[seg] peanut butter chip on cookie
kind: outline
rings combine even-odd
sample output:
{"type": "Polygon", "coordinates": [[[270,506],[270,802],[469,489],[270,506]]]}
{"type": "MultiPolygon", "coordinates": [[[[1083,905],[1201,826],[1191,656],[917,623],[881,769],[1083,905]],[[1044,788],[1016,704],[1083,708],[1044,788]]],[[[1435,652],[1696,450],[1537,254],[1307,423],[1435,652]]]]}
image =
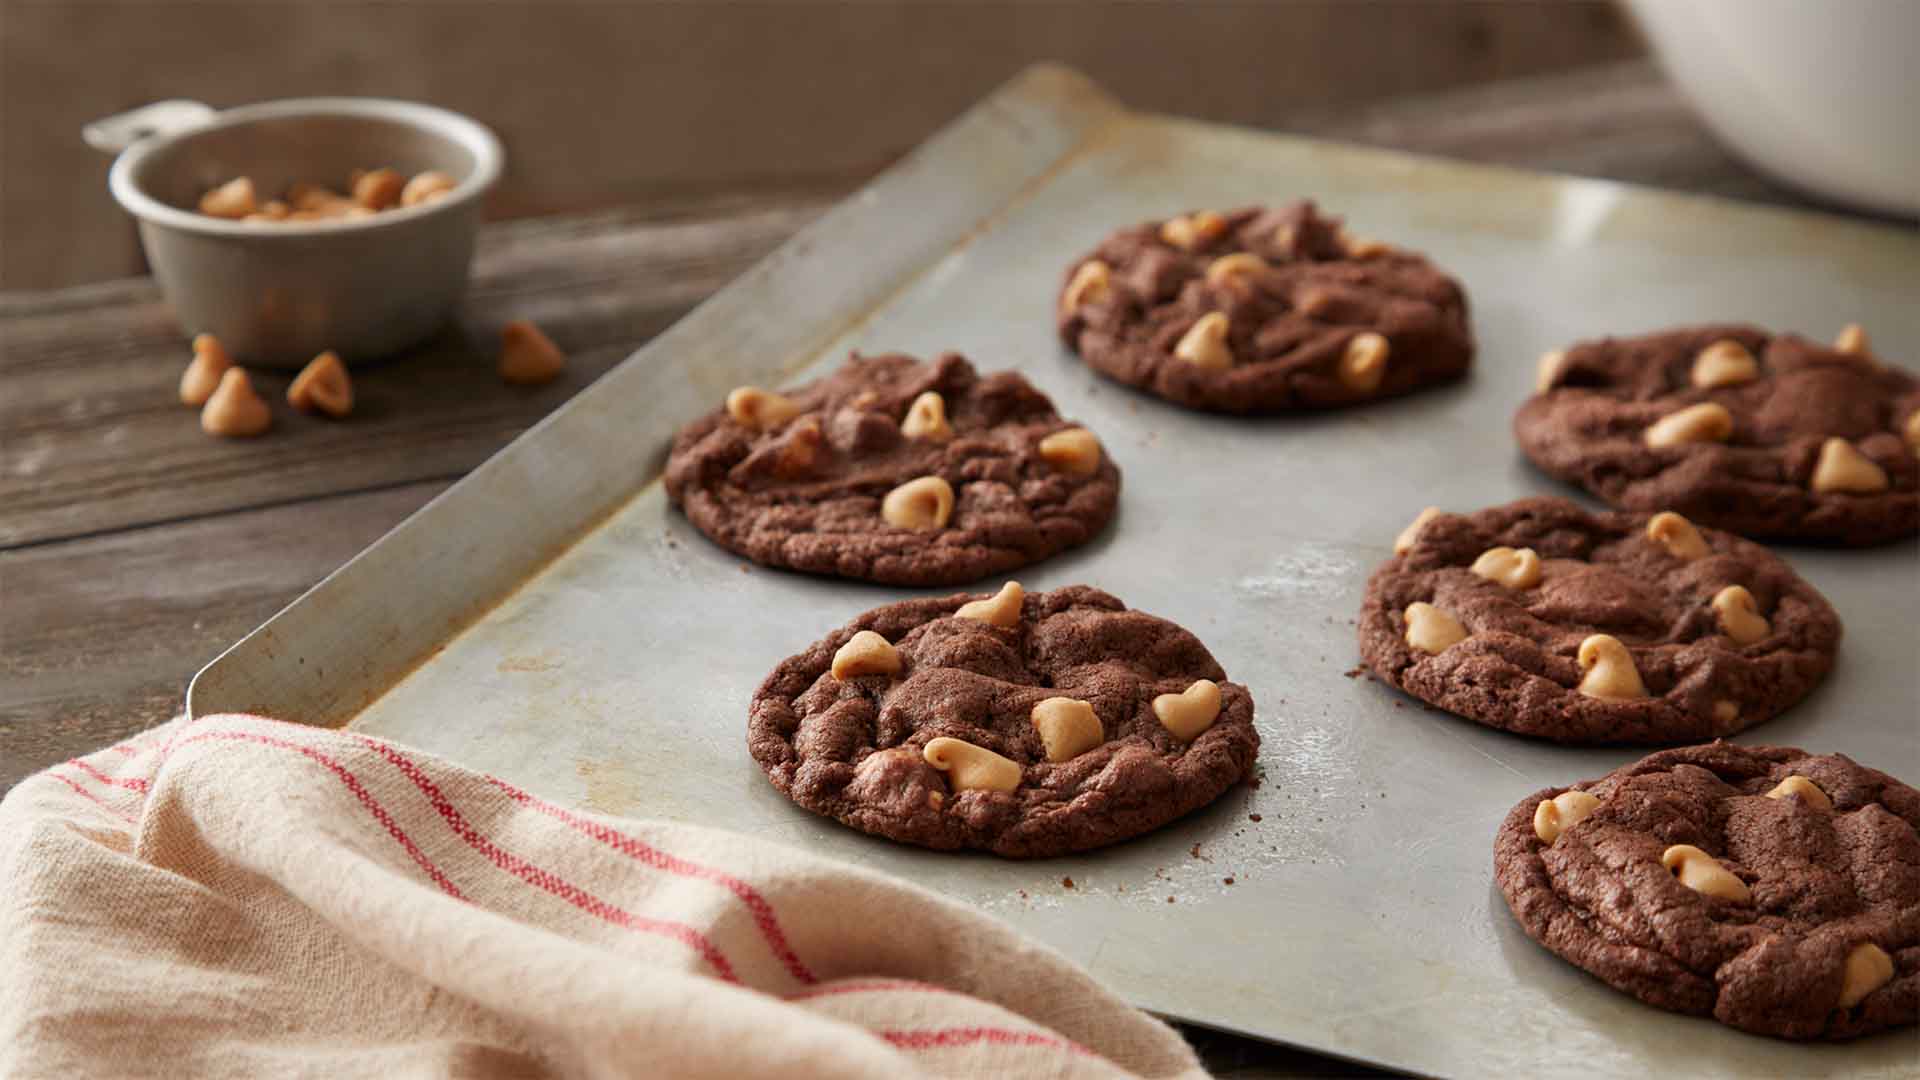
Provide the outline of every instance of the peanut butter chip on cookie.
{"type": "Polygon", "coordinates": [[[1696,388],[1717,388],[1748,383],[1759,377],[1758,364],[1751,352],[1737,340],[1726,339],[1712,343],[1696,355],[1689,380],[1696,388]]]}
{"type": "Polygon", "coordinates": [[[1022,770],[1018,763],[983,747],[950,737],[937,737],[928,742],[923,751],[923,759],[936,769],[946,773],[953,788],[960,791],[978,790],[1008,793],[1018,787],[1022,778],[1022,770]]]}
{"type": "Polygon", "coordinates": [[[1469,636],[1468,631],[1454,616],[1429,603],[1415,602],[1407,607],[1404,613],[1406,628],[1405,639],[1410,647],[1422,652],[1436,655],[1469,636]]]}
{"type": "Polygon", "coordinates": [[[1860,324],[1847,324],[1837,335],[1834,346],[1835,351],[1848,355],[1861,356],[1867,355],[1872,349],[1868,336],[1860,324]]]}
{"type": "Polygon", "coordinates": [[[1066,697],[1046,698],[1032,707],[1030,719],[1042,742],[1047,760],[1055,763],[1069,760],[1104,742],[1104,731],[1090,702],[1066,697]]]}
{"type": "Polygon", "coordinates": [[[1534,832],[1543,843],[1551,845],[1562,835],[1588,816],[1602,804],[1600,799],[1584,791],[1567,791],[1551,799],[1543,800],[1537,805],[1534,817],[1534,832]]]}
{"type": "Polygon", "coordinates": [[[1724,406],[1714,402],[1705,402],[1676,411],[1653,423],[1644,431],[1644,440],[1649,447],[1662,448],[1709,442],[1724,442],[1731,436],[1734,425],[1732,416],[1724,406]]]}
{"type": "Polygon", "coordinates": [[[1795,798],[1810,808],[1823,812],[1830,812],[1833,808],[1831,800],[1822,789],[1806,777],[1796,774],[1787,777],[1772,789],[1767,792],[1765,797],[1777,800],[1795,798]]]}
{"type": "Polygon", "coordinates": [[[1820,493],[1844,493],[1865,494],[1886,491],[1889,486],[1888,475],[1878,464],[1863,454],[1846,439],[1832,436],[1823,443],[1810,481],[1811,490],[1820,493]]]}
{"type": "Polygon", "coordinates": [[[1902,431],[1904,439],[1910,449],[1920,455],[1920,408],[1916,410],[1907,416],[1902,431]]]}
{"type": "Polygon", "coordinates": [[[1219,686],[1210,679],[1195,680],[1183,693],[1158,695],[1152,702],[1152,709],[1164,727],[1177,739],[1190,742],[1213,725],[1221,709],[1222,701],[1219,686]]]}
{"type": "Polygon", "coordinates": [[[1646,532],[1649,539],[1663,547],[1676,558],[1689,561],[1707,556],[1711,552],[1703,537],[1688,519],[1670,510],[1655,514],[1647,523],[1646,532]]]}
{"type": "Polygon", "coordinates": [[[1430,506],[1420,511],[1412,521],[1397,536],[1393,547],[1395,554],[1404,554],[1414,546],[1421,530],[1425,525],[1443,512],[1438,507],[1430,506]]]}
{"type": "Polygon", "coordinates": [[[1079,266],[1071,278],[1061,297],[1061,306],[1064,311],[1074,311],[1088,304],[1102,302],[1111,295],[1111,269],[1104,261],[1090,260],[1079,266]]]}
{"type": "Polygon", "coordinates": [[[896,648],[877,632],[870,630],[863,630],[856,633],[836,651],[831,668],[832,677],[839,681],[866,675],[899,673],[902,666],[901,657],[896,648]]]}
{"type": "Polygon", "coordinates": [[[1205,279],[1208,285],[1217,287],[1254,277],[1270,268],[1269,264],[1257,255],[1247,252],[1240,252],[1220,257],[1209,264],[1205,274],[1205,279]]]}
{"type": "Polygon", "coordinates": [[[764,431],[778,428],[800,414],[802,410],[798,403],[784,396],[753,386],[742,386],[731,391],[726,398],[726,409],[730,419],[755,431],[764,431]]]}
{"type": "Polygon", "coordinates": [[[1516,549],[1502,546],[1489,549],[1480,555],[1470,568],[1472,573],[1484,579],[1515,589],[1528,589],[1538,586],[1542,579],[1542,565],[1538,554],[1531,548],[1516,549]]]}
{"type": "Polygon", "coordinates": [[[1159,231],[1160,238],[1165,242],[1180,249],[1190,251],[1216,238],[1224,232],[1227,225],[1226,219],[1215,211],[1202,211],[1194,214],[1175,217],[1163,223],[1159,231]]]}
{"type": "Polygon", "coordinates": [[[957,617],[980,621],[1004,628],[1011,628],[1019,625],[1025,593],[1019,582],[1009,581],[990,599],[972,601],[962,605],[955,613],[957,617]]]}
{"type": "Polygon", "coordinates": [[[1227,316],[1219,312],[1210,312],[1196,321],[1173,348],[1175,357],[1201,368],[1212,370],[1224,370],[1233,367],[1234,358],[1227,341],[1229,326],[1227,316]]]}
{"type": "Polygon", "coordinates": [[[1585,695],[1606,700],[1634,700],[1648,696],[1630,652],[1619,640],[1609,635],[1597,634],[1584,639],[1578,649],[1577,661],[1584,674],[1578,688],[1585,695]]]}
{"type": "Polygon", "coordinates": [[[936,530],[944,528],[950,519],[955,501],[955,494],[950,484],[942,477],[926,476],[909,481],[891,490],[882,501],[881,516],[889,524],[915,530],[936,530]]]}
{"type": "Polygon", "coordinates": [[[1540,355],[1536,365],[1535,390],[1542,394],[1552,387],[1566,361],[1566,353],[1562,350],[1552,350],[1540,355]]]}
{"type": "Polygon", "coordinates": [[[1711,601],[1723,633],[1737,644],[1744,646],[1753,644],[1767,637],[1772,632],[1768,620],[1758,612],[1756,600],[1748,590],[1738,585],[1730,585],[1719,591],[1711,601]]]}
{"type": "Polygon", "coordinates": [[[911,404],[901,425],[902,431],[908,438],[942,440],[953,437],[953,430],[948,422],[944,398],[938,392],[926,391],[917,396],[911,404]]]}
{"type": "Polygon", "coordinates": [[[1337,366],[1337,375],[1342,384],[1356,393],[1373,393],[1379,388],[1385,376],[1390,349],[1388,339],[1376,332],[1369,331],[1358,334],[1350,340],[1337,366]]]}
{"type": "Polygon", "coordinates": [[[1102,458],[1102,447],[1097,437],[1084,428],[1069,428],[1046,436],[1038,442],[1038,451],[1041,459],[1054,468],[1069,475],[1090,476],[1098,471],[1102,458]]]}
{"type": "Polygon", "coordinates": [[[1683,844],[1666,847],[1661,859],[1662,865],[1674,872],[1684,886],[1702,894],[1741,903],[1751,903],[1751,893],[1749,887],[1711,855],[1696,846],[1683,844]]]}
{"type": "Polygon", "coordinates": [[[1891,981],[1895,971],[1892,959],[1884,950],[1871,943],[1863,943],[1851,949],[1844,962],[1842,988],[1836,1005],[1843,1009],[1852,1009],[1874,991],[1891,981]]]}

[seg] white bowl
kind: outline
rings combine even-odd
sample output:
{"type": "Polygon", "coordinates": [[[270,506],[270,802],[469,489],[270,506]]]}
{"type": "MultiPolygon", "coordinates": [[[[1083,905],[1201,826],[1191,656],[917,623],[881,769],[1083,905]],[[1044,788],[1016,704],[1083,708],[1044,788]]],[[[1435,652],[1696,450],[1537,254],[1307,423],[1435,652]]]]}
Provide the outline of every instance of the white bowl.
{"type": "Polygon", "coordinates": [[[1792,185],[1842,203],[1886,213],[1920,216],[1920,0],[1627,0],[1669,74],[1701,111],[1707,123],[1734,151],[1760,169],[1792,185]]]}

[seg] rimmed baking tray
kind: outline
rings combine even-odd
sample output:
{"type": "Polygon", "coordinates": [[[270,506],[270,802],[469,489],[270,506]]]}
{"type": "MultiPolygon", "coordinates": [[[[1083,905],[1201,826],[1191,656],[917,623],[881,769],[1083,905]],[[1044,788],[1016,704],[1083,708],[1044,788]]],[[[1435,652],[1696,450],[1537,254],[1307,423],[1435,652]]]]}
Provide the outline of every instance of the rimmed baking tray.
{"type": "MultiPolygon", "coordinates": [[[[191,713],[251,710],[399,738],[587,808],[736,828],[898,874],[982,907],[1063,950],[1140,1005],[1173,1017],[1426,1074],[1890,1076],[1913,1068],[1911,1032],[1834,1047],[1789,1045],[1643,1007],[1545,953],[1521,933],[1491,882],[1492,831],[1512,804],[1542,786],[1597,776],[1641,751],[1557,748],[1478,728],[1345,673],[1356,664],[1354,621],[1366,576],[1419,507],[1472,508],[1559,488],[1519,460],[1507,428],[1541,351],[1577,338],[1713,317],[1830,335],[1845,320],[1866,323],[1886,357],[1920,349],[1920,237],[1891,228],[1583,180],[1484,168],[1130,113],[1071,71],[1033,69],[982,103],[208,666],[190,687],[191,713]],[[1152,836],[1095,854],[1034,862],[933,854],[869,838],[797,809],[769,786],[744,750],[745,704],[772,665],[854,614],[902,592],[754,568],[708,543],[666,504],[658,479],[672,431],[741,383],[776,385],[834,366],[853,349],[965,352],[984,368],[1017,367],[1100,434],[1126,474],[1121,514],[1095,544],[1020,573],[1029,589],[1086,581],[1195,630],[1257,699],[1262,781],[1152,836]],[[1062,267],[1118,224],[1194,208],[1281,200],[1312,193],[1361,232],[1428,251],[1468,284],[1482,353],[1468,383],[1374,407],[1316,416],[1237,421],[1185,412],[1097,378],[1057,345],[1050,320],[1062,267]]],[[[1912,544],[1862,551],[1787,550],[1788,558],[1836,603],[1848,630],[1838,670],[1809,701],[1743,738],[1847,753],[1912,781],[1920,777],[1913,613],[1920,593],[1912,544]]]]}

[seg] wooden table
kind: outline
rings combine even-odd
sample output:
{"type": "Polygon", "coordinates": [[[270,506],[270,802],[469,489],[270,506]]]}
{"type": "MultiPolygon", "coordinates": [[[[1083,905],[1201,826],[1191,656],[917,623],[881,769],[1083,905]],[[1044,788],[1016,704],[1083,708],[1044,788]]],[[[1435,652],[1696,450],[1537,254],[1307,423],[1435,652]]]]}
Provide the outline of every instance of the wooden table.
{"type": "MultiPolygon", "coordinates": [[[[149,279],[0,298],[0,791],[31,772],[140,731],[177,713],[191,673],[763,256],[846,192],[773,189],[583,216],[494,225],[483,234],[471,292],[456,326],[417,354],[356,373],[357,410],[346,423],[307,418],[280,407],[277,431],[259,441],[209,440],[174,391],[189,350],[149,279]],[[569,370],[559,382],[532,390],[504,386],[491,371],[498,325],[510,318],[532,318],[570,354],[569,370]]],[[[1749,172],[1716,146],[1651,65],[1636,63],[1296,119],[1292,130],[1486,162],[1565,171],[1784,203],[1800,201],[1749,172]]],[[[1211,1066],[1227,1076],[1365,1074],[1368,1070],[1235,1038],[1192,1032],[1211,1066]]],[[[277,398],[288,379],[262,372],[256,385],[277,398]]]]}

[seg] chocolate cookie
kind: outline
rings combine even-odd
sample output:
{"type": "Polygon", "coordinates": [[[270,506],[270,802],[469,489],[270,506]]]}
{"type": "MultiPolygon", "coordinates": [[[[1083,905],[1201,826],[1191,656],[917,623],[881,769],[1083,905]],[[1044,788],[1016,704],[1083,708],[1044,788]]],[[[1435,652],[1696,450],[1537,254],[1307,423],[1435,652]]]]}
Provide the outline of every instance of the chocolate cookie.
{"type": "Polygon", "coordinates": [[[809,572],[909,586],[957,584],[1025,565],[1088,541],[1108,523],[1116,509],[1121,476],[1093,434],[1059,417],[1049,399],[1014,371],[979,376],[963,357],[948,353],[924,364],[902,355],[855,356],[833,375],[782,395],[746,386],[731,392],[724,407],[682,429],[672,446],[665,477],[666,494],[712,540],[757,562],[809,572]]]}
{"type": "Polygon", "coordinates": [[[1746,326],[1699,326],[1631,338],[1582,343],[1542,357],[1537,390],[1515,415],[1514,431],[1523,450],[1543,471],[1583,487],[1619,508],[1677,511],[1697,521],[1755,537],[1861,545],[1889,542],[1920,530],[1920,380],[1875,359],[1860,328],[1849,327],[1832,348],[1746,326]]]}
{"type": "Polygon", "coordinates": [[[1663,751],[1588,783],[1536,792],[1508,813],[1495,841],[1495,878],[1513,913],[1533,940],[1615,988],[1658,1008],[1714,1018],[1744,1031],[1793,1039],[1840,1040],[1917,1023],[1920,1011],[1920,791],[1841,755],[1814,756],[1797,749],[1716,743],[1663,751]]]}
{"type": "Polygon", "coordinates": [[[1187,407],[1231,413],[1275,412],[1342,406],[1390,397],[1464,376],[1474,351],[1463,289],[1419,254],[1348,236],[1337,219],[1321,216],[1310,201],[1282,209],[1249,208],[1223,213],[1204,211],[1121,230],[1070,268],[1056,308],[1061,336],[1094,370],[1187,407]]]}
{"type": "Polygon", "coordinates": [[[996,595],[914,599],[871,610],[782,664],[763,682],[750,705],[749,748],[774,785],[803,807],[869,833],[935,849],[985,849],[1008,857],[1036,857],[1090,849],[1140,835],[1209,803],[1250,772],[1259,743],[1248,689],[1231,681],[1197,637],[1166,620],[1130,610],[1109,594],[1082,585],[1029,595],[1010,582],[996,595]]]}
{"type": "Polygon", "coordinates": [[[1359,641],[1363,659],[1381,679],[1429,703],[1499,729],[1558,741],[1604,743],[1676,743],[1728,735],[1770,718],[1800,700],[1831,669],[1842,624],[1826,600],[1766,548],[1725,533],[1696,528],[1678,514],[1589,513],[1565,499],[1534,498],[1465,515],[1425,511],[1399,536],[1394,555],[1371,575],[1361,613],[1359,641]]]}

